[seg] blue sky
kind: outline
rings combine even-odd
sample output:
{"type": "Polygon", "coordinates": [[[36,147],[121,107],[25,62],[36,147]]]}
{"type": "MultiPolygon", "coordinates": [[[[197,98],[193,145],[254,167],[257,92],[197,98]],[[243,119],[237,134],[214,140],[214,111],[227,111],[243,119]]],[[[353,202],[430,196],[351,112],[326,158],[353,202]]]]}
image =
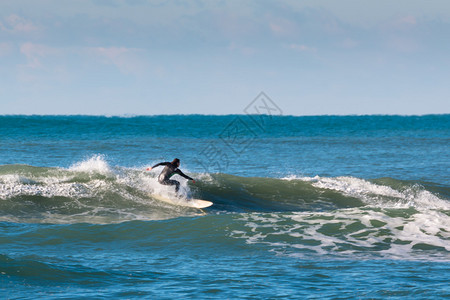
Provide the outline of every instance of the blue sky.
{"type": "Polygon", "coordinates": [[[450,113],[450,1],[446,0],[392,0],[364,1],[357,0],[301,1],[190,1],[86,0],[70,1],[48,0],[1,0],[0,8],[0,114],[92,114],[96,115],[157,114],[224,114],[243,113],[244,108],[263,90],[287,115],[347,114],[411,114],[450,113]]]}

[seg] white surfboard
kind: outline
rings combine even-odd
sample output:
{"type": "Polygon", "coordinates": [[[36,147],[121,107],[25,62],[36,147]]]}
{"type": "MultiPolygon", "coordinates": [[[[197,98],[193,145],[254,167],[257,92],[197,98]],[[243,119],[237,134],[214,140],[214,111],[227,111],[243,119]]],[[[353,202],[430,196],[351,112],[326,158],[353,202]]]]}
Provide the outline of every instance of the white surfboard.
{"type": "Polygon", "coordinates": [[[177,198],[175,197],[171,198],[157,194],[151,194],[151,197],[160,201],[162,201],[170,204],[188,207],[199,208],[205,208],[210,206],[214,203],[209,201],[198,199],[191,199],[177,198]]]}

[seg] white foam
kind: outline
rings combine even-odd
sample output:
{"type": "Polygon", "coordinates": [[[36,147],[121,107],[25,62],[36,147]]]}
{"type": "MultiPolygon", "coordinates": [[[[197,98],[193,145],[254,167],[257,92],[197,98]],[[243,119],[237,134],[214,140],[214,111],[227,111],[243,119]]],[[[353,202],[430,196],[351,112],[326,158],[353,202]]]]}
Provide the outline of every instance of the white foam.
{"type": "Polygon", "coordinates": [[[369,205],[381,207],[401,208],[414,207],[420,209],[439,209],[450,210],[450,201],[441,199],[417,184],[400,191],[388,186],[373,183],[363,179],[352,177],[343,176],[334,178],[317,176],[313,177],[303,177],[289,176],[281,179],[290,181],[295,180],[299,180],[309,182],[317,188],[335,190],[347,196],[354,197],[360,199],[364,202],[369,205]]]}
{"type": "MultiPolygon", "coordinates": [[[[64,197],[76,199],[84,197],[94,197],[99,188],[104,190],[108,184],[104,181],[98,180],[91,180],[86,183],[70,182],[73,176],[62,169],[51,169],[44,173],[36,175],[30,174],[25,175],[17,174],[0,175],[0,199],[7,199],[23,195],[27,196],[58,197],[64,197]]],[[[108,165],[103,156],[97,155],[87,160],[74,164],[69,171],[108,174],[112,174],[108,165]]]]}
{"type": "Polygon", "coordinates": [[[13,185],[16,184],[35,184],[35,181],[32,180],[24,176],[15,174],[7,174],[3,175],[0,175],[0,183],[13,185]]]}
{"type": "Polygon", "coordinates": [[[303,257],[313,253],[320,255],[347,256],[355,257],[412,260],[422,259],[431,260],[450,261],[450,216],[441,212],[431,210],[426,213],[417,213],[407,217],[392,217],[381,211],[376,211],[368,209],[353,208],[330,212],[303,212],[284,214],[263,214],[257,213],[243,214],[241,220],[247,229],[243,230],[236,230],[231,233],[232,237],[245,239],[247,243],[262,243],[270,246],[273,251],[283,253],[290,248],[289,255],[299,256],[303,257]],[[431,253],[420,249],[423,244],[447,250],[431,253]],[[335,230],[331,232],[323,231],[324,226],[335,226],[335,230]],[[360,223],[365,226],[351,231],[351,225],[360,223]]]}
{"type": "MultiPolygon", "coordinates": [[[[64,197],[60,205],[56,203],[48,207],[48,211],[43,212],[44,206],[39,210],[24,214],[19,210],[13,215],[2,215],[0,220],[9,221],[19,220],[25,222],[71,223],[76,222],[104,223],[119,222],[130,220],[157,220],[184,215],[189,212],[152,199],[150,194],[155,193],[169,196],[174,194],[174,186],[164,186],[158,183],[157,178],[158,172],[146,172],[142,169],[134,169],[119,167],[110,167],[104,156],[98,155],[74,164],[69,169],[49,169],[24,175],[10,174],[0,176],[0,200],[6,200],[18,197],[17,206],[24,206],[26,212],[28,206],[32,209],[34,204],[39,203],[40,199],[36,198],[26,201],[20,196],[37,196],[49,198],[64,197]],[[66,215],[60,213],[61,210],[67,211],[66,215]],[[101,174],[107,176],[91,176],[101,174]]],[[[180,192],[185,196],[189,196],[191,192],[185,178],[178,178],[181,184],[180,192]]]]}
{"type": "MultiPolygon", "coordinates": [[[[21,181],[16,182],[0,183],[0,199],[6,199],[22,195],[33,196],[53,197],[58,196],[75,198],[86,197],[91,196],[89,192],[89,188],[84,185],[76,183],[63,183],[59,182],[47,184],[31,184],[21,181]]],[[[30,182],[35,182],[30,180],[30,182]]]]}
{"type": "Polygon", "coordinates": [[[105,156],[100,154],[93,156],[86,160],[74,164],[68,169],[70,170],[78,172],[95,173],[93,172],[98,173],[106,175],[108,175],[112,173],[111,169],[106,161],[105,156]]]}

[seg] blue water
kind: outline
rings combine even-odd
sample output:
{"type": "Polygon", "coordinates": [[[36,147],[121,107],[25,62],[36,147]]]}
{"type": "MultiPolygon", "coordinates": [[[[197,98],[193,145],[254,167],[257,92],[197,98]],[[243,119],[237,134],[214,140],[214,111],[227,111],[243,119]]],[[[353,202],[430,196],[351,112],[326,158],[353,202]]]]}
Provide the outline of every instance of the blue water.
{"type": "Polygon", "coordinates": [[[363,299],[406,298],[425,299],[450,297],[450,115],[404,116],[318,116],[314,117],[229,115],[224,116],[178,115],[171,116],[109,117],[77,116],[0,116],[0,298],[169,298],[356,298],[363,299]],[[146,168],[162,161],[170,161],[176,157],[181,159],[181,170],[197,180],[195,184],[175,176],[182,184],[181,195],[213,201],[214,205],[203,210],[173,205],[153,199],[152,193],[173,194],[170,188],[159,185],[156,179],[162,168],[146,172],[146,168]]]}

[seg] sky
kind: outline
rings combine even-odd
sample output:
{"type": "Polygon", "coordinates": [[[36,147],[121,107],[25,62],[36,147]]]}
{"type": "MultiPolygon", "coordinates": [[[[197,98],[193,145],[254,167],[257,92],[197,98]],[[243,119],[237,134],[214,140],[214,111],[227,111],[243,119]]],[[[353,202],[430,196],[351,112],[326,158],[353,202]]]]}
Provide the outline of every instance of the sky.
{"type": "Polygon", "coordinates": [[[247,107],[262,91],[279,107],[284,115],[413,114],[450,113],[450,0],[382,0],[372,1],[356,0],[200,1],[88,0],[67,1],[55,0],[0,0],[0,114],[45,114],[130,115],[186,114],[242,114],[247,107]]]}

